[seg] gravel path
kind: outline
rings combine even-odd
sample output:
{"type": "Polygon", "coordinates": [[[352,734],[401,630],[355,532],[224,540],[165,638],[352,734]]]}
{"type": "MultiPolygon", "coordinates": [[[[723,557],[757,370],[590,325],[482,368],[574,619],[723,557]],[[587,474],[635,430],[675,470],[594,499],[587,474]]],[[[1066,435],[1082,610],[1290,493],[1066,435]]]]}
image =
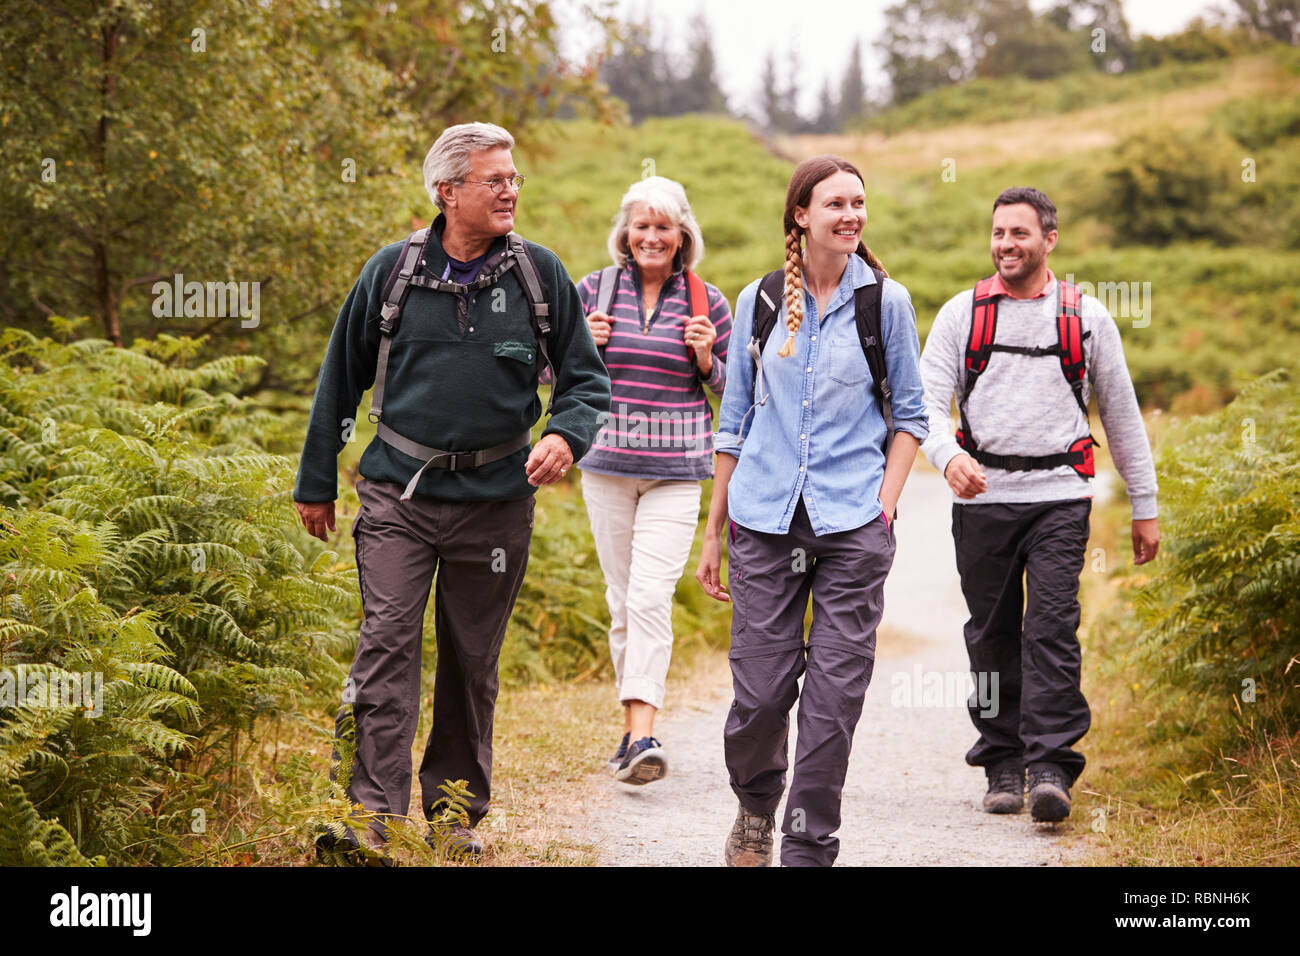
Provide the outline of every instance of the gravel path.
{"type": "MultiPolygon", "coordinates": [[[[1027,813],[999,817],[982,812],[983,772],[965,765],[963,755],[975,738],[964,704],[970,673],[960,633],[966,614],[955,568],[950,531],[950,499],[946,483],[934,471],[918,469],[909,479],[899,509],[897,558],[886,586],[885,618],[878,642],[878,659],[856,735],[843,797],[839,865],[1042,865],[1078,862],[1079,851],[1066,846],[1057,828],[1032,824],[1027,813]],[[943,700],[935,689],[940,676],[952,689],[943,700]]],[[[694,701],[671,701],[656,724],[656,736],[663,739],[671,773],[662,781],[633,788],[593,773],[585,829],[605,865],[721,865],[723,843],[737,812],[723,760],[722,730],[731,700],[727,662],[721,653],[698,682],[694,701]]],[[[793,763],[795,714],[792,710],[790,754],[793,763]]],[[[779,832],[784,803],[776,815],[779,832]]]]}

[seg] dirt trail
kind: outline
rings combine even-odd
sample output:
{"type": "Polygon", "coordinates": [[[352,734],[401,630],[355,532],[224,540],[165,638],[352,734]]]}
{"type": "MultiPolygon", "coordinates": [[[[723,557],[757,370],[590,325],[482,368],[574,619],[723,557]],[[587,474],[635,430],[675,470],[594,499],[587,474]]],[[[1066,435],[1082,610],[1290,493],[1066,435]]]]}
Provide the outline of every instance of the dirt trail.
{"type": "MultiPolygon", "coordinates": [[[[965,765],[963,755],[975,738],[964,704],[966,683],[957,686],[958,675],[968,675],[968,665],[960,634],[966,615],[955,568],[950,532],[950,495],[943,479],[931,470],[918,468],[910,477],[899,507],[898,551],[886,588],[885,617],[878,641],[878,659],[856,735],[843,798],[840,865],[1041,865],[1077,862],[1080,851],[1066,846],[1058,829],[1031,824],[1028,813],[998,817],[980,811],[984,774],[965,765]],[[931,674],[950,675],[953,691],[946,701],[936,701],[933,676],[927,698],[924,681],[931,674]]],[[[719,654],[696,682],[696,699],[670,701],[655,729],[669,757],[670,776],[655,784],[632,788],[593,773],[584,837],[597,845],[603,865],[722,865],[722,845],[737,811],[723,759],[722,730],[731,699],[726,656],[719,654]]],[[[790,755],[793,763],[796,714],[792,711],[790,755]]]]}

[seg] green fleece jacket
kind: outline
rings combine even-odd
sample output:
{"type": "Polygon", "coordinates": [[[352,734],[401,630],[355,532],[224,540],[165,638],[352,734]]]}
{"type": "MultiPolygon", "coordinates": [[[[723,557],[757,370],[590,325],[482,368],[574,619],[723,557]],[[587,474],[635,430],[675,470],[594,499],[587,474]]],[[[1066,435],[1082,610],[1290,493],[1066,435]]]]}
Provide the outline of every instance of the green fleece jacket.
{"type": "MultiPolygon", "coordinates": [[[[383,419],[395,432],[422,444],[451,451],[475,451],[499,444],[530,429],[543,412],[537,389],[542,360],[532,324],[530,301],[513,268],[492,286],[472,294],[464,333],[458,328],[456,295],[411,286],[390,351],[383,419]]],[[[397,241],[372,255],[339,312],[319,376],[293,496],[297,502],[328,502],[337,498],[337,457],[351,434],[361,396],[374,384],[380,336],[378,325],[385,284],[403,245],[397,241]]],[[[558,434],[570,445],[575,461],[585,455],[610,405],[610,380],[589,332],[577,290],[559,259],[544,247],[528,242],[550,304],[550,354],[558,377],[552,414],[543,434],[558,434]]],[[[426,469],[416,488],[416,494],[449,501],[519,500],[536,492],[524,475],[528,447],[503,459],[468,470],[426,469]]],[[[364,451],[358,470],[366,479],[406,484],[423,463],[374,438],[364,451]]],[[[445,219],[440,214],[432,228],[424,259],[424,272],[441,278],[448,262],[440,240],[445,219]]],[[[494,240],[489,257],[505,245],[503,237],[494,240]]]]}

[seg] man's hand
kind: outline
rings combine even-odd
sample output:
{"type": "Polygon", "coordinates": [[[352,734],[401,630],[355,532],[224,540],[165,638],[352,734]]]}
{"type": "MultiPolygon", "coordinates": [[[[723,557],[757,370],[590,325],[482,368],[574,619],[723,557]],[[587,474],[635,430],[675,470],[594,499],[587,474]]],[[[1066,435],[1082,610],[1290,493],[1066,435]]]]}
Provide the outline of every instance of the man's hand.
{"type": "Polygon", "coordinates": [[[323,541],[328,541],[328,532],[333,532],[336,526],[335,515],[335,502],[306,503],[294,502],[303,525],[309,533],[323,541]]]}
{"type": "Polygon", "coordinates": [[[1137,520],[1131,521],[1131,530],[1134,561],[1136,565],[1147,563],[1155,558],[1158,548],[1160,537],[1157,518],[1137,520]]]}
{"type": "Polygon", "coordinates": [[[961,453],[950,460],[944,472],[944,477],[956,495],[961,498],[969,499],[987,491],[987,480],[981,467],[969,454],[961,453]]]}
{"type": "Polygon", "coordinates": [[[562,478],[573,463],[572,451],[562,436],[552,433],[543,437],[534,447],[525,465],[526,472],[529,483],[534,486],[540,486],[556,482],[562,478]]]}
{"type": "Polygon", "coordinates": [[[722,584],[720,579],[721,551],[720,534],[711,532],[706,529],[700,561],[697,567],[696,577],[706,594],[715,599],[724,602],[730,601],[726,586],[722,584]]]}
{"type": "Polygon", "coordinates": [[[599,347],[606,346],[610,338],[611,326],[611,320],[609,315],[597,310],[587,315],[586,320],[594,342],[599,347]]]}

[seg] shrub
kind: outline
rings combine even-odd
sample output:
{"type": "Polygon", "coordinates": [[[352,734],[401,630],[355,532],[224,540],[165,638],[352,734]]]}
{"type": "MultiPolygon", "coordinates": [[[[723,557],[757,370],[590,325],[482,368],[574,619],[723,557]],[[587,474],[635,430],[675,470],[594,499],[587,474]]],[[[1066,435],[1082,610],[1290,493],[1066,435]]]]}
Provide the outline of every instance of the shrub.
{"type": "Polygon", "coordinates": [[[1158,462],[1166,539],[1156,575],[1139,594],[1136,604],[1146,653],[1173,682],[1229,688],[1234,695],[1248,678],[1273,716],[1294,726],[1300,714],[1300,697],[1288,672],[1300,664],[1300,388],[1293,376],[1280,369],[1249,384],[1230,405],[1214,416],[1195,419],[1176,442],[1163,449],[1158,462]]]}
{"type": "Polygon", "coordinates": [[[91,856],[114,863],[174,861],[195,812],[223,799],[223,775],[236,772],[239,739],[261,717],[299,709],[301,699],[320,701],[342,682],[342,669],[335,659],[353,640],[354,593],[347,571],[299,530],[289,499],[291,460],[263,452],[259,439],[265,416],[229,391],[256,370],[261,360],[234,356],[186,369],[200,342],[167,338],[126,351],[94,339],[64,345],[10,328],[0,340],[0,689],[52,685],[81,673],[102,681],[102,712],[57,700],[0,699],[0,863],[81,862],[91,856]]]}

